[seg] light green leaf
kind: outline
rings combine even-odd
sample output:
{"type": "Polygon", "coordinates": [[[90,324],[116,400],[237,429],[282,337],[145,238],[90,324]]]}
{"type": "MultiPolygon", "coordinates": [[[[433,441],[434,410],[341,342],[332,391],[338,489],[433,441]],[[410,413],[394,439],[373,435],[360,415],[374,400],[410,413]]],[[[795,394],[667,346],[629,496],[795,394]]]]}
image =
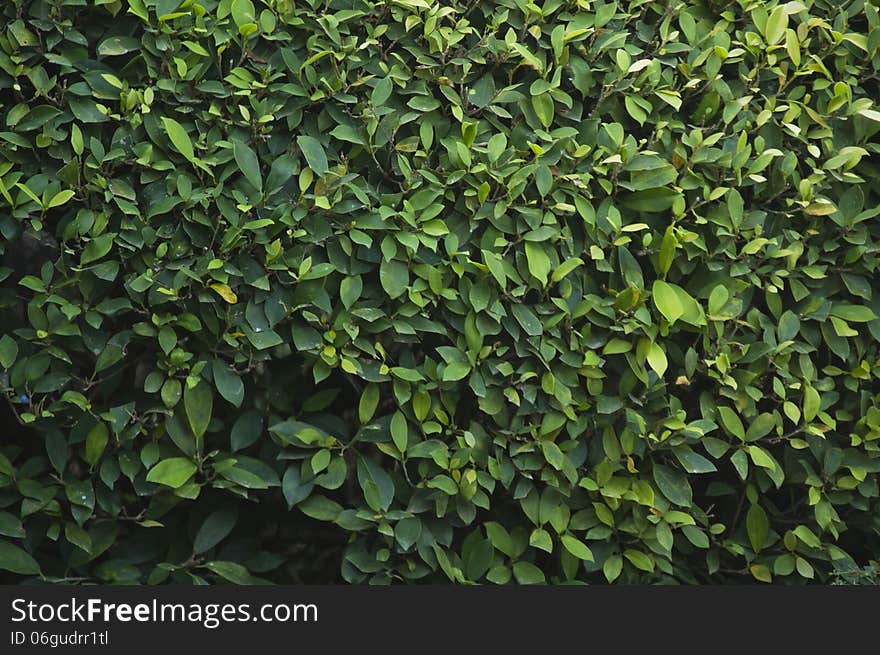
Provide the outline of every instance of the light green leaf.
{"type": "Polygon", "coordinates": [[[85,459],[88,464],[93,465],[99,460],[105,449],[109,439],[109,431],[106,424],[100,420],[89,432],[86,437],[85,450],[85,459]]]}
{"type": "Polygon", "coordinates": [[[562,535],[560,538],[563,545],[571,554],[581,560],[594,561],[594,557],[591,550],[582,542],[573,536],[569,535],[562,535]]]}
{"type": "Polygon", "coordinates": [[[581,258],[578,257],[569,259],[561,263],[553,272],[550,279],[555,283],[560,281],[577,268],[585,263],[581,258]]]}
{"type": "Polygon", "coordinates": [[[526,257],[530,273],[541,282],[542,285],[546,285],[551,268],[551,262],[542,244],[537,242],[526,241],[525,246],[526,257]]]}
{"type": "Polygon", "coordinates": [[[542,125],[546,128],[553,124],[555,110],[553,98],[548,91],[539,95],[532,96],[531,100],[534,111],[542,125]]]}
{"type": "Polygon", "coordinates": [[[788,16],[783,5],[774,8],[766,22],[764,32],[765,39],[768,45],[774,45],[782,39],[788,26],[788,16]]]}
{"type": "Polygon", "coordinates": [[[543,572],[533,564],[525,561],[518,561],[513,564],[513,573],[514,577],[519,584],[543,584],[547,581],[543,572]]]}
{"type": "Polygon", "coordinates": [[[70,199],[74,197],[75,193],[73,190],[66,189],[68,190],[62,190],[55,194],[49,202],[47,208],[49,209],[61,206],[67,203],[70,199]]]}
{"type": "Polygon", "coordinates": [[[339,515],[343,508],[340,504],[326,497],[319,494],[313,494],[297,505],[297,506],[305,515],[318,520],[327,521],[334,521],[339,515]]]}
{"type": "Polygon", "coordinates": [[[408,425],[404,414],[398,410],[393,416],[390,423],[390,428],[392,439],[396,447],[401,453],[405,453],[408,441],[408,425]]]}
{"type": "Polygon", "coordinates": [[[442,379],[446,382],[458,381],[464,378],[469,374],[471,369],[470,365],[465,362],[452,362],[447,365],[443,371],[442,379]]]}
{"type": "Polygon", "coordinates": [[[809,422],[815,419],[819,411],[821,403],[820,395],[814,387],[810,386],[806,386],[804,390],[803,403],[803,416],[805,421],[809,422]]]}
{"type": "Polygon", "coordinates": [[[656,372],[658,376],[662,377],[667,369],[668,363],[665,351],[663,349],[659,344],[652,342],[648,349],[647,356],[647,360],[651,368],[656,372]]]}
{"type": "Polygon", "coordinates": [[[370,421],[373,416],[378,405],[380,395],[378,385],[374,384],[367,384],[364,388],[359,401],[358,413],[360,422],[364,424],[370,421]]]}
{"type": "Polygon", "coordinates": [[[179,488],[190,479],[197,469],[196,465],[188,459],[181,457],[176,457],[163,460],[159,462],[151,468],[146,477],[147,481],[165,485],[174,488],[179,488]]]}
{"type": "Polygon", "coordinates": [[[192,143],[188,134],[181,124],[172,118],[162,117],[162,120],[169,138],[176,150],[192,163],[195,159],[192,143]]]}
{"type": "Polygon", "coordinates": [[[553,547],[552,540],[549,533],[545,530],[541,528],[537,528],[532,531],[529,540],[529,545],[533,547],[544,551],[548,553],[552,553],[553,547]]]}
{"type": "Polygon", "coordinates": [[[672,285],[661,280],[657,280],[653,283],[652,290],[652,298],[656,307],[669,323],[673,323],[683,315],[684,309],[677,293],[672,285]]]}
{"type": "Polygon", "coordinates": [[[721,422],[724,427],[729,433],[745,442],[746,434],[742,422],[738,415],[731,408],[722,405],[717,407],[721,422]]]}
{"type": "Polygon", "coordinates": [[[634,566],[642,571],[653,572],[655,564],[652,557],[634,549],[626,549],[624,552],[624,556],[634,566]]]}
{"type": "Polygon", "coordinates": [[[542,451],[546,460],[557,470],[562,470],[565,462],[565,456],[557,444],[552,441],[545,440],[541,442],[542,451]]]}
{"type": "Polygon", "coordinates": [[[603,565],[603,572],[608,582],[611,583],[615,581],[621,574],[623,567],[623,558],[619,555],[612,555],[606,559],[603,565]]]}

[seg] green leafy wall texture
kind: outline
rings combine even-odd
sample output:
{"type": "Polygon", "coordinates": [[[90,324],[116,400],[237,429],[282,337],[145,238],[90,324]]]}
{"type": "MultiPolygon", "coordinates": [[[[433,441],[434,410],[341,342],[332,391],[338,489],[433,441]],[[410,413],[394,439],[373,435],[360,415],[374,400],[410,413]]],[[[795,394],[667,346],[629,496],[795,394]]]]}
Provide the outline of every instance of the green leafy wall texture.
{"type": "Polygon", "coordinates": [[[0,440],[0,568],[4,579],[121,583],[310,582],[393,583],[828,583],[868,577],[880,554],[880,287],[879,283],[880,19],[874,0],[578,0],[451,0],[10,0],[0,3],[0,362],[11,421],[0,440]]]}

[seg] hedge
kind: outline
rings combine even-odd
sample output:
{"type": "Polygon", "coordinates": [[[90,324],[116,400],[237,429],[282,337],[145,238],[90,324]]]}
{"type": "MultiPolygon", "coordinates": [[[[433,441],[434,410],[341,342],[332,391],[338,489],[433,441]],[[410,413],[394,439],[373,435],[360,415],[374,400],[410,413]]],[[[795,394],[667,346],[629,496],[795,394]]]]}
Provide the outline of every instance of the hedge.
{"type": "Polygon", "coordinates": [[[880,245],[880,18],[875,0],[576,0],[392,0],[8,0],[0,5],[0,363],[9,408],[0,447],[0,567],[4,581],[139,583],[297,582],[791,584],[874,581],[880,552],[880,286],[877,281],[880,245]]]}

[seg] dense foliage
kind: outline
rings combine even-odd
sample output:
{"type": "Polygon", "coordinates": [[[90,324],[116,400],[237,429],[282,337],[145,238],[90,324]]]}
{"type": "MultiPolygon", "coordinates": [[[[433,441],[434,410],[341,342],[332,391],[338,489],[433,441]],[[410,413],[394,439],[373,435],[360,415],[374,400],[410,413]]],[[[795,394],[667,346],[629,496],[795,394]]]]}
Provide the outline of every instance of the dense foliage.
{"type": "Polygon", "coordinates": [[[7,0],[0,5],[0,362],[10,421],[0,438],[0,566],[4,579],[128,583],[251,581],[700,583],[846,581],[869,577],[880,550],[880,287],[876,280],[879,241],[880,17],[866,0],[545,0],[392,0],[7,0]]]}

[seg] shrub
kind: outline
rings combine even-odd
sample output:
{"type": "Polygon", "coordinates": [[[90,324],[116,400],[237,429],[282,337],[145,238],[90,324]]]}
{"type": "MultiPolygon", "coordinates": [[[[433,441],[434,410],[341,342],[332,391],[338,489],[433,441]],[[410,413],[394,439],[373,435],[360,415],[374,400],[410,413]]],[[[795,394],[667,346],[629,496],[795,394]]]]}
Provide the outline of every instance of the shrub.
{"type": "Polygon", "coordinates": [[[880,295],[875,277],[880,243],[878,178],[880,19],[872,1],[505,0],[434,3],[423,0],[9,0],[0,6],[0,232],[3,251],[0,364],[17,427],[6,432],[0,454],[0,566],[12,580],[131,582],[607,582],[640,583],[830,582],[841,571],[870,570],[880,551],[878,495],[880,464],[880,295]]]}

